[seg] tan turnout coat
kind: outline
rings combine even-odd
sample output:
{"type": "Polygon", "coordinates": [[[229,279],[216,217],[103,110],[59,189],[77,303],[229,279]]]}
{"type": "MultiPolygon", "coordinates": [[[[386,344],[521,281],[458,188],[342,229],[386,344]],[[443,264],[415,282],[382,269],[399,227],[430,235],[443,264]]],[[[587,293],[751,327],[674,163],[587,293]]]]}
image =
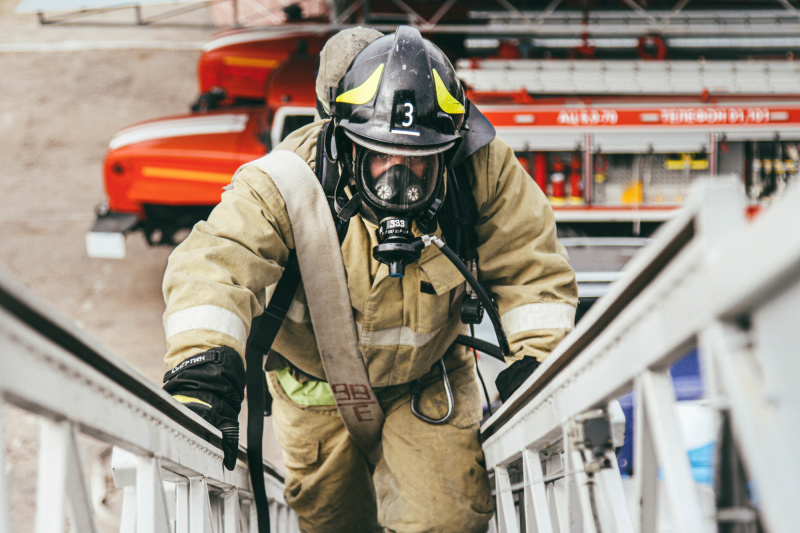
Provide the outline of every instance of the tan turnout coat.
{"type": "MultiPolygon", "coordinates": [[[[199,222],[185,241],[171,254],[163,284],[166,306],[164,320],[168,346],[166,361],[170,368],[196,353],[222,345],[231,346],[243,356],[252,318],[262,312],[295,243],[282,197],[269,176],[251,165],[237,171],[233,183],[207,221],[199,222]]],[[[545,196],[519,164],[512,149],[498,137],[470,157],[465,164],[478,212],[478,275],[496,301],[514,359],[529,355],[542,360],[573,326],[577,294],[576,280],[564,248],[557,240],[553,212],[545,196]]],[[[372,249],[377,243],[376,226],[357,215],[351,219],[342,250],[350,296],[361,348],[373,387],[382,387],[409,382],[425,374],[464,328],[460,321],[459,308],[464,292],[464,277],[434,245],[425,249],[419,262],[408,266],[402,279],[388,277],[388,268],[372,258],[372,249]]],[[[306,374],[321,379],[325,378],[301,284],[272,349],[306,374]]],[[[320,121],[293,133],[275,149],[295,151],[314,169],[320,121]]]]}

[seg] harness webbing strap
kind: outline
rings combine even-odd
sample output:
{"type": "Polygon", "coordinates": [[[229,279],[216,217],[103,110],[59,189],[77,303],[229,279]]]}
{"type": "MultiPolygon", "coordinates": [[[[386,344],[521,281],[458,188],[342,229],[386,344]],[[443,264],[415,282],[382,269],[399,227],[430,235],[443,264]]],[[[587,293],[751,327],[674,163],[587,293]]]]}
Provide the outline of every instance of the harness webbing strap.
{"type": "Polygon", "coordinates": [[[384,415],[370,384],[360,347],[346,280],[345,269],[336,230],[325,194],[314,172],[302,158],[292,151],[278,150],[251,163],[271,177],[284,200],[290,221],[310,315],[324,370],[340,414],[355,444],[374,465],[381,456],[381,431],[384,415]]]}
{"type": "Polygon", "coordinates": [[[246,349],[246,361],[247,365],[246,380],[248,405],[247,453],[250,476],[256,507],[259,533],[270,533],[269,508],[263,476],[263,456],[262,452],[263,434],[263,424],[265,413],[269,408],[268,401],[272,399],[267,392],[264,371],[264,356],[268,353],[285,317],[300,281],[300,275],[293,250],[283,274],[263,314],[254,320],[246,349]]]}

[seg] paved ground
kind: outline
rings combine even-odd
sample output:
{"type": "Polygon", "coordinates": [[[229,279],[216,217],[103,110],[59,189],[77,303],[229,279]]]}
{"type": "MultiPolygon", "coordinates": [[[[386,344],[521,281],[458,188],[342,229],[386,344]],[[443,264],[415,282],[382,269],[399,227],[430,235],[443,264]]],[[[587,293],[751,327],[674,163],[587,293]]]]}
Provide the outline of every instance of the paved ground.
{"type": "MultiPolygon", "coordinates": [[[[15,0],[0,0],[0,182],[3,186],[0,196],[0,266],[148,377],[159,382],[164,371],[162,358],[165,347],[161,318],[164,309],[160,283],[170,249],[147,247],[141,235],[128,238],[129,257],[122,261],[89,259],[84,252],[84,234],[93,219],[93,209],[103,196],[101,169],[106,143],[116,130],[142,120],[185,112],[197,93],[195,75],[198,45],[214,32],[208,28],[169,28],[40,26],[35,16],[14,15],[15,0]]],[[[9,407],[3,408],[14,533],[33,531],[37,427],[35,419],[9,407]]],[[[106,521],[103,530],[114,531],[113,520],[106,521]]],[[[201,12],[193,20],[206,23],[201,12]]],[[[93,445],[92,454],[103,448],[93,445]]],[[[132,14],[123,15],[130,22],[132,14]]]]}

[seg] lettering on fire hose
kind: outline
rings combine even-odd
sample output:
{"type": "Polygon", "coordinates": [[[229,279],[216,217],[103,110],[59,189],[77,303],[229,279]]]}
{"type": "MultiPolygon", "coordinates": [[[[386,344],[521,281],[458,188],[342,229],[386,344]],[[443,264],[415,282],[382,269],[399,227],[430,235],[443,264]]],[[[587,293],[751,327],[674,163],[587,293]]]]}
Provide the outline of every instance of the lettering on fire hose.
{"type": "Polygon", "coordinates": [[[377,405],[377,400],[373,397],[370,388],[363,384],[331,383],[331,389],[333,393],[335,401],[339,409],[351,408],[359,422],[373,421],[371,409],[371,405],[377,405]]]}

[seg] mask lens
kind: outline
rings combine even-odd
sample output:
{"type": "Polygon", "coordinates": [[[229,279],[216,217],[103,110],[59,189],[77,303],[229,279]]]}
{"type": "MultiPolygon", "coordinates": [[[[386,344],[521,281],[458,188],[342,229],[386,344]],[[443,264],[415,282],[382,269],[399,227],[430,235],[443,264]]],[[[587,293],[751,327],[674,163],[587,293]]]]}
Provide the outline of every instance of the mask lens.
{"type": "Polygon", "coordinates": [[[371,200],[379,207],[393,211],[411,211],[426,204],[435,191],[440,172],[440,156],[436,154],[424,156],[415,156],[381,153],[370,150],[363,159],[359,170],[363,188],[371,196],[371,200]]]}

